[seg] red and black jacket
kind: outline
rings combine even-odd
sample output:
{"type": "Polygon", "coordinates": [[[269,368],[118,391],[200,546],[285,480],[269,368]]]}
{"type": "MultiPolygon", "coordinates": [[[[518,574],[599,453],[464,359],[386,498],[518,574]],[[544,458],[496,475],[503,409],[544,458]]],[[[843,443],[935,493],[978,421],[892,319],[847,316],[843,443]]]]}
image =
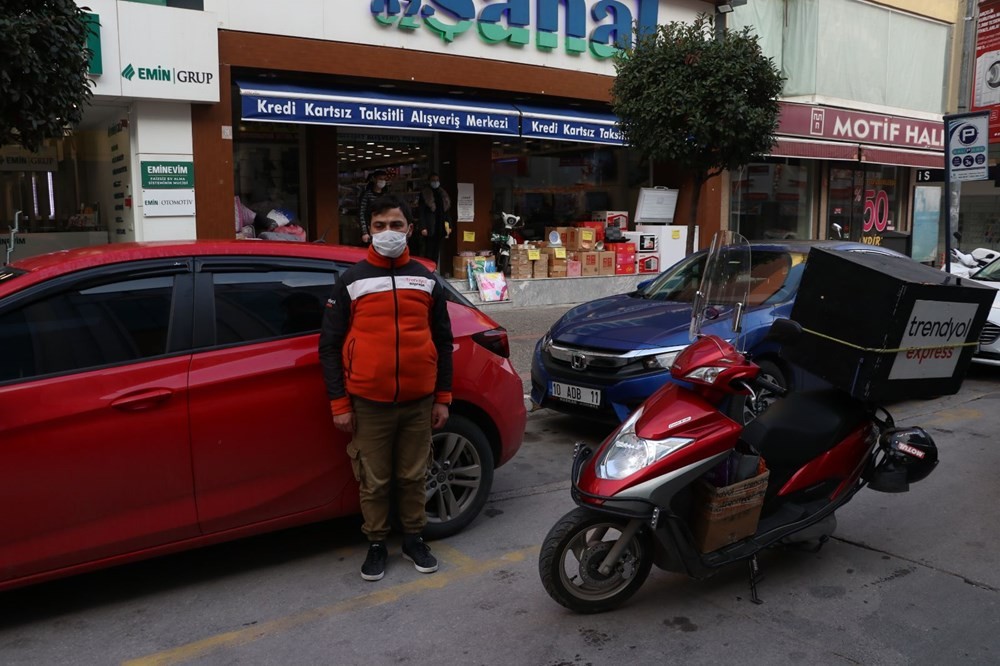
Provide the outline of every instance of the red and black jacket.
{"type": "Polygon", "coordinates": [[[333,414],[352,412],[350,396],[383,403],[403,403],[434,395],[436,403],[451,404],[453,337],[443,288],[432,273],[418,261],[411,261],[407,250],[397,259],[382,257],[370,246],[367,259],[356,264],[341,274],[326,305],[319,342],[319,354],[333,414]]]}

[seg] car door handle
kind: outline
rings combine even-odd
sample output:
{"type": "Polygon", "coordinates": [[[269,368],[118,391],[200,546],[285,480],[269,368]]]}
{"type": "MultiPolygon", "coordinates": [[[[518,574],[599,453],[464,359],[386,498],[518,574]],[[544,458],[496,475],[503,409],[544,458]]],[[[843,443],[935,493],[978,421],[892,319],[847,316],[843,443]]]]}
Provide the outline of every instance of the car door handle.
{"type": "Polygon", "coordinates": [[[112,402],[111,406],[117,409],[125,411],[139,411],[153,408],[161,404],[170,398],[173,394],[173,390],[162,388],[143,390],[128,394],[117,399],[112,402]]]}

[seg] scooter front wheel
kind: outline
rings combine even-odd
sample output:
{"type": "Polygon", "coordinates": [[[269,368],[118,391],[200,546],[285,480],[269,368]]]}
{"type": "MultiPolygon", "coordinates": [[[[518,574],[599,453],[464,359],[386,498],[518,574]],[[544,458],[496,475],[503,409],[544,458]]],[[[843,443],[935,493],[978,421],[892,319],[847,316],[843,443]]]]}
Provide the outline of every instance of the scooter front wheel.
{"type": "Polygon", "coordinates": [[[545,590],[557,602],[569,609],[579,613],[598,613],[615,608],[631,597],[645,581],[652,567],[653,554],[651,541],[646,530],[641,529],[628,539],[620,556],[606,574],[599,569],[611,550],[626,532],[628,521],[605,515],[580,507],[568,513],[553,526],[543,542],[539,558],[539,572],[545,590]]]}

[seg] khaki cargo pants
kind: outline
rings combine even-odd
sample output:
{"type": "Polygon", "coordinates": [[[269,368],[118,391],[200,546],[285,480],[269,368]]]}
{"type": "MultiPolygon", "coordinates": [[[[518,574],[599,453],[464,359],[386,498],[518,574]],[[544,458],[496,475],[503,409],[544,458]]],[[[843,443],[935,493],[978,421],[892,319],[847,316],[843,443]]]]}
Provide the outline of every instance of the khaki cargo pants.
{"type": "Polygon", "coordinates": [[[431,420],[433,395],[426,398],[403,404],[376,403],[359,399],[352,399],[356,420],[356,431],[347,449],[360,490],[360,502],[364,523],[362,529],[370,541],[384,541],[390,532],[389,518],[392,486],[394,480],[398,515],[404,534],[419,534],[426,525],[426,473],[432,454],[431,438],[432,432],[431,420]]]}

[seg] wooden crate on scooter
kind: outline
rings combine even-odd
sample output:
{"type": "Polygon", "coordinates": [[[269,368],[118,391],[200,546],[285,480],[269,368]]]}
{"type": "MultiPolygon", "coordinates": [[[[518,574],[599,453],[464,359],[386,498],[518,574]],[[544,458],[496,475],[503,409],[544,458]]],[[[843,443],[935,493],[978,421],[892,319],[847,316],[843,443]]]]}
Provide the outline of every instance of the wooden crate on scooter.
{"type": "Polygon", "coordinates": [[[702,553],[711,552],[752,535],[756,532],[768,482],[769,471],[765,470],[756,476],[727,486],[717,487],[704,480],[697,485],[692,530],[695,543],[702,553]]]}

